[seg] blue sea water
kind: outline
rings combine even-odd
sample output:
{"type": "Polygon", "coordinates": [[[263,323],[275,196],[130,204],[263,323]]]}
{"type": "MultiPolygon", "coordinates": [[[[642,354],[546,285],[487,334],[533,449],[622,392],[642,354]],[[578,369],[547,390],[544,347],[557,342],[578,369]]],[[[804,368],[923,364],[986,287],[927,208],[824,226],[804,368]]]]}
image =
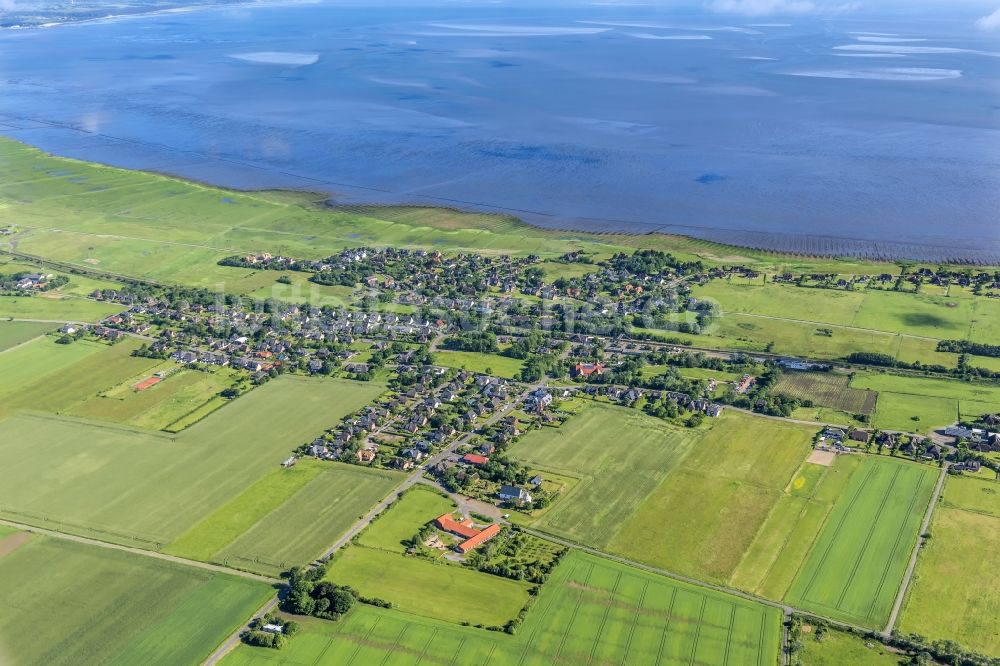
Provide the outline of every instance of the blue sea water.
{"type": "Polygon", "coordinates": [[[1000,41],[965,21],[800,17],[776,21],[609,5],[544,10],[508,7],[349,7],[321,3],[207,9],[33,29],[0,31],[0,133],[64,155],[135,168],[153,169],[227,186],[319,188],[341,203],[412,203],[507,211],[541,226],[617,232],[664,231],[758,247],[822,254],[1000,262],[1000,41]]]}

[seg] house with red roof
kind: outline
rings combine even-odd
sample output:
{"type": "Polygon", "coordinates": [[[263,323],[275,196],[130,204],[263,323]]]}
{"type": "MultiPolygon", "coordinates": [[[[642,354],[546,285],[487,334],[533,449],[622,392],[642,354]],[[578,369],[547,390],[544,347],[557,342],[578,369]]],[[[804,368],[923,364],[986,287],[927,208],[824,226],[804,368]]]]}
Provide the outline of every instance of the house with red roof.
{"type": "Polygon", "coordinates": [[[577,376],[586,378],[592,375],[602,375],[606,367],[600,362],[596,363],[577,363],[574,368],[574,374],[577,376]]]}
{"type": "Polygon", "coordinates": [[[481,455],[469,453],[464,455],[462,459],[463,462],[474,465],[483,465],[489,462],[489,458],[481,455]]]}

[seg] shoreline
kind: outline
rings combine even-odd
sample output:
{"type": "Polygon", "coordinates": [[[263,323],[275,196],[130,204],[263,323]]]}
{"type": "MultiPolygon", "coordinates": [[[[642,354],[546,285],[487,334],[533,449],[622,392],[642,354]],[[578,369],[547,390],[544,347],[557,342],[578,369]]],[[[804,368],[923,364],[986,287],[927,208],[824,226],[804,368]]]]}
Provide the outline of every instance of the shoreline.
{"type": "MultiPolygon", "coordinates": [[[[234,184],[193,177],[167,168],[138,168],[61,154],[9,135],[0,127],[0,138],[40,151],[42,155],[128,171],[146,173],[225,191],[248,193],[286,193],[296,197],[311,197],[311,203],[335,211],[428,209],[447,210],[459,215],[490,215],[505,218],[540,232],[575,234],[598,241],[619,238],[657,237],[668,240],[672,238],[710,244],[722,254],[745,252],[761,253],[770,257],[809,260],[848,260],[887,264],[910,263],[926,263],[982,267],[1000,266],[1000,241],[992,241],[999,247],[986,250],[952,246],[858,239],[816,234],[784,234],[754,231],[588,218],[568,219],[542,213],[421,195],[407,198],[382,189],[343,185],[286,172],[278,172],[260,166],[224,159],[212,160],[226,163],[228,168],[265,175],[264,180],[280,180],[284,176],[313,183],[299,187],[268,185],[242,187],[234,184]],[[595,225],[612,225],[616,228],[600,228],[595,225]]],[[[74,128],[77,133],[90,134],[74,128]]]]}

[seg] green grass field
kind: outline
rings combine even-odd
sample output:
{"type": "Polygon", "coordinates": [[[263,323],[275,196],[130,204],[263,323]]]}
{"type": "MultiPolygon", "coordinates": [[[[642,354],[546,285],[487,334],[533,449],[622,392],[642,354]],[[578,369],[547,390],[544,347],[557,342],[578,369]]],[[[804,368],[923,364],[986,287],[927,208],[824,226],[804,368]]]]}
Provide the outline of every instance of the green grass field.
{"type": "Polygon", "coordinates": [[[730,411],[713,422],[673,471],[668,474],[646,500],[635,507],[608,546],[609,551],[673,571],[720,583],[727,581],[775,504],[810,450],[812,429],[730,411]]]}
{"type": "Polygon", "coordinates": [[[536,468],[574,476],[582,479],[537,521],[536,527],[594,546],[607,545],[645,497],[650,494],[690,448],[697,437],[696,433],[671,426],[633,410],[593,402],[559,428],[546,428],[528,433],[509,450],[510,456],[536,468]]]}
{"type": "Polygon", "coordinates": [[[40,336],[54,329],[55,325],[51,324],[31,322],[7,321],[0,320],[0,353],[40,336]]]}
{"type": "Polygon", "coordinates": [[[810,666],[842,666],[849,664],[856,666],[898,666],[909,657],[893,652],[877,641],[869,641],[859,636],[842,631],[828,630],[820,640],[812,634],[803,634],[802,639],[803,648],[798,654],[802,664],[810,666]]]}
{"type": "Polygon", "coordinates": [[[224,662],[225,666],[261,666],[272,664],[303,666],[430,663],[463,666],[496,666],[514,663],[529,666],[556,664],[733,664],[770,666],[778,660],[781,611],[727,595],[688,585],[578,552],[570,552],[545,585],[515,636],[450,625],[400,612],[361,606],[339,623],[307,622],[304,632],[280,652],[240,645],[224,662]]]}
{"type": "Polygon", "coordinates": [[[468,622],[474,625],[501,626],[514,617],[527,601],[530,584],[476,571],[456,564],[448,564],[361,546],[352,546],[336,555],[327,572],[326,579],[339,584],[349,584],[365,596],[381,598],[392,602],[394,607],[402,611],[454,623],[468,622]]]}
{"type": "Polygon", "coordinates": [[[373,398],[383,389],[379,385],[338,380],[322,380],[282,377],[250,392],[176,436],[47,415],[20,413],[0,422],[0,454],[6,462],[0,470],[0,504],[3,514],[16,520],[152,549],[170,542],[270,472],[295,448],[373,398]]]}
{"type": "Polygon", "coordinates": [[[1000,481],[961,477],[948,477],[941,504],[936,510],[930,530],[932,537],[921,553],[915,575],[900,621],[900,630],[919,633],[933,639],[951,639],[968,648],[1000,658],[1000,631],[995,620],[1000,614],[1000,481]]]}
{"type": "Polygon", "coordinates": [[[451,351],[438,350],[434,354],[434,362],[439,365],[457,368],[463,368],[470,372],[485,373],[487,369],[491,369],[491,374],[508,378],[516,378],[522,369],[523,361],[495,354],[486,354],[473,352],[451,351]]]}
{"type": "Polygon", "coordinates": [[[408,491],[391,507],[359,535],[357,543],[364,546],[403,554],[407,547],[402,543],[412,538],[423,525],[444,513],[455,511],[455,502],[432,489],[418,485],[408,491]]]}
{"type": "Polygon", "coordinates": [[[121,305],[109,304],[76,297],[59,298],[40,296],[25,297],[17,296],[0,296],[0,318],[29,319],[50,320],[54,322],[68,321],[94,323],[112,314],[116,314],[124,309],[121,305]]]}
{"type": "Polygon", "coordinates": [[[887,619],[917,536],[917,531],[936,481],[936,469],[885,457],[871,457],[855,472],[827,518],[802,567],[797,573],[784,600],[791,605],[834,618],[871,627],[879,627],[887,619]]]}
{"type": "Polygon", "coordinates": [[[879,393],[873,424],[878,428],[925,432],[952,424],[959,418],[959,414],[974,415],[1000,410],[1000,387],[995,385],[931,378],[920,378],[878,373],[857,373],[851,383],[851,387],[875,390],[879,393]]]}
{"type": "Polygon", "coordinates": [[[203,416],[212,411],[209,407],[218,407],[225,404],[225,400],[216,400],[220,392],[234,383],[236,372],[225,368],[210,368],[206,371],[185,369],[179,369],[171,362],[164,362],[163,367],[175,371],[159,383],[142,391],[135,391],[133,387],[136,382],[149,376],[150,371],[158,370],[161,366],[154,366],[141,375],[131,377],[112,389],[99,392],[69,408],[66,413],[84,418],[110,421],[147,429],[163,429],[190,414],[206,410],[203,416]]]}
{"type": "Polygon", "coordinates": [[[853,291],[808,288],[771,284],[744,285],[721,280],[715,280],[694,290],[695,297],[712,299],[720,303],[724,314],[699,342],[761,351],[768,342],[773,342],[778,352],[808,356],[812,358],[839,358],[853,351],[881,352],[908,362],[935,363],[953,367],[958,359],[955,355],[935,351],[936,340],[964,338],[973,330],[973,309],[991,310],[992,306],[985,297],[949,297],[876,290],[853,291]],[[832,336],[818,334],[818,328],[831,328],[832,336]]]}
{"type": "Polygon", "coordinates": [[[394,472],[303,459],[291,469],[276,468],[194,526],[165,548],[167,552],[189,558],[215,562],[237,568],[275,576],[295,565],[304,565],[317,557],[400,481],[402,476],[394,472]]]}
{"type": "Polygon", "coordinates": [[[836,501],[863,460],[861,456],[839,456],[833,465],[825,466],[807,462],[798,470],[773,507],[741,558],[729,581],[729,585],[774,600],[783,599],[836,501]]]}
{"type": "Polygon", "coordinates": [[[198,664],[274,592],[265,584],[188,567],[133,554],[35,535],[14,551],[0,557],[0,662],[7,664],[44,664],[74,666],[81,664],[198,664]]]}

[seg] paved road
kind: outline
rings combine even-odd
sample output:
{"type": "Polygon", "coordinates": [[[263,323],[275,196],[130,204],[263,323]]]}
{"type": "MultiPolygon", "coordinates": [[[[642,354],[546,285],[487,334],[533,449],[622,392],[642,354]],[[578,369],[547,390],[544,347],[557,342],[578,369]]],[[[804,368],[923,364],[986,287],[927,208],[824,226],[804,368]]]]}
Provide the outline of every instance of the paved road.
{"type": "Polygon", "coordinates": [[[234,569],[170,555],[164,553],[136,548],[60,532],[53,530],[24,524],[0,518],[0,524],[15,528],[24,531],[103,548],[123,551],[138,555],[172,562],[218,573],[222,573],[267,583],[272,584],[278,584],[283,582],[277,579],[234,569]]]}
{"type": "Polygon", "coordinates": [[[890,636],[895,626],[911,580],[914,572],[920,550],[923,545],[924,539],[922,535],[927,533],[935,508],[938,503],[947,474],[950,463],[945,463],[942,468],[929,505],[922,522],[918,538],[911,555],[905,575],[898,592],[887,624],[882,633],[886,637],[890,636]]]}
{"type": "MultiPolygon", "coordinates": [[[[446,459],[459,447],[467,443],[476,434],[470,432],[457,439],[440,451],[430,457],[356,523],[320,556],[311,566],[318,566],[319,562],[328,558],[345,546],[371,523],[373,519],[399,498],[401,494],[416,484],[421,482],[424,474],[424,468],[430,468],[446,459]]],[[[265,614],[276,607],[278,600],[273,598],[265,606],[258,610],[247,624],[237,630],[204,661],[202,666],[213,666],[240,643],[240,634],[247,629],[250,621],[265,614]]],[[[480,428],[491,426],[513,410],[509,404],[481,424],[480,428]]],[[[525,399],[529,393],[544,385],[544,380],[528,386],[511,404],[516,405],[525,399]]]]}

